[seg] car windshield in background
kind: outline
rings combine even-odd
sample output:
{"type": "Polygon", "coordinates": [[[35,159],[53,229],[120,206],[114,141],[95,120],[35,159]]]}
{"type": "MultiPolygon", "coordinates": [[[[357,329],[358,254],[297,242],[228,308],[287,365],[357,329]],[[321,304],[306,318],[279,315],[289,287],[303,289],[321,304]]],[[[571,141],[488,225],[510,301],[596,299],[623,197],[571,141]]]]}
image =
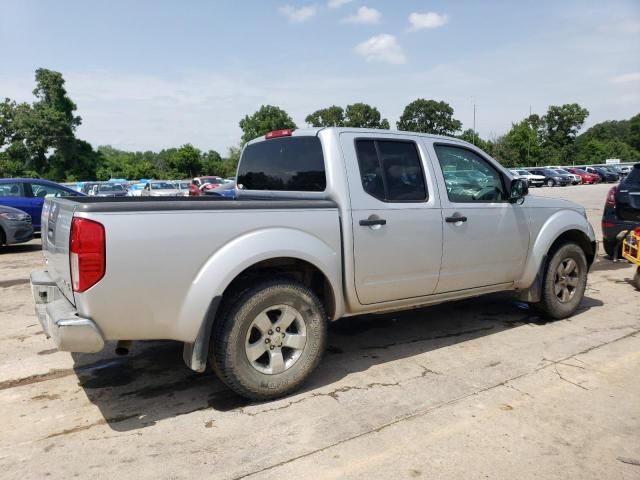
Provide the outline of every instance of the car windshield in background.
{"type": "Polygon", "coordinates": [[[179,182],[177,185],[178,188],[183,189],[189,189],[190,183],[188,182],[179,182]]]}
{"type": "Polygon", "coordinates": [[[203,180],[203,184],[210,184],[217,185],[224,184],[224,180],[220,178],[210,178],[212,179],[207,179],[203,180]]]}
{"type": "Polygon", "coordinates": [[[155,183],[151,183],[151,189],[156,190],[169,189],[173,189],[177,188],[173,184],[166,182],[153,182],[155,183]]]}
{"type": "Polygon", "coordinates": [[[124,189],[121,185],[117,184],[103,184],[98,187],[99,191],[104,192],[120,192],[124,190],[124,189]]]}
{"type": "Polygon", "coordinates": [[[577,174],[586,174],[587,172],[583,170],[578,168],[574,168],[573,171],[577,174]]]}
{"type": "Polygon", "coordinates": [[[545,175],[550,176],[557,176],[558,174],[555,170],[549,169],[544,169],[543,171],[545,175]]]}
{"type": "Polygon", "coordinates": [[[324,191],[326,187],[326,181],[324,159],[320,140],[314,136],[299,136],[273,139],[262,141],[248,145],[245,149],[241,159],[237,182],[243,188],[247,190],[297,191],[310,191],[317,192],[324,191]]]}

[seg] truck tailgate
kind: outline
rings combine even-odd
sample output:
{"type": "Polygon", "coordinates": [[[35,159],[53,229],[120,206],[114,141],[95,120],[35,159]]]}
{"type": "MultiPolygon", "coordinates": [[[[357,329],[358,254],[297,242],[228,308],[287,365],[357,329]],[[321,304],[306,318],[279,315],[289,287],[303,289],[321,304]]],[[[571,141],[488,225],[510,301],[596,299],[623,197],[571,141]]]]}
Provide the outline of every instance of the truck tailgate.
{"type": "Polygon", "coordinates": [[[49,274],[66,298],[75,305],[72,287],[71,271],[69,257],[69,240],[71,223],[76,205],[72,201],[56,198],[46,198],[44,204],[41,219],[42,223],[41,234],[46,266],[49,274]]]}

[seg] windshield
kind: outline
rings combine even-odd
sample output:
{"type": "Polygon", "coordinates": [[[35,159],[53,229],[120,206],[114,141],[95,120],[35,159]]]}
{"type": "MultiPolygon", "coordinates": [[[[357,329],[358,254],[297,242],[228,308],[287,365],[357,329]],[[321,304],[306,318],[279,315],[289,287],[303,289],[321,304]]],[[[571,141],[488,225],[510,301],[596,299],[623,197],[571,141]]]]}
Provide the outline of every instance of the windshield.
{"type": "Polygon", "coordinates": [[[544,171],[545,175],[558,175],[556,174],[558,173],[553,170],[549,169],[546,169],[542,171],[544,171]]]}
{"type": "Polygon", "coordinates": [[[556,172],[560,174],[564,174],[562,175],[568,174],[568,172],[562,169],[555,169],[555,173],[556,172]]]}
{"type": "Polygon", "coordinates": [[[222,184],[225,182],[220,178],[205,178],[207,179],[203,179],[202,182],[204,184],[222,184]]]}
{"type": "Polygon", "coordinates": [[[172,184],[167,182],[155,182],[150,184],[151,185],[151,189],[156,190],[169,189],[173,189],[177,188],[172,184]]]}
{"type": "Polygon", "coordinates": [[[521,175],[530,175],[530,173],[524,170],[518,170],[517,173],[521,175]]]}
{"type": "Polygon", "coordinates": [[[103,184],[98,187],[99,191],[104,192],[119,192],[124,190],[122,186],[118,184],[103,184]]]}

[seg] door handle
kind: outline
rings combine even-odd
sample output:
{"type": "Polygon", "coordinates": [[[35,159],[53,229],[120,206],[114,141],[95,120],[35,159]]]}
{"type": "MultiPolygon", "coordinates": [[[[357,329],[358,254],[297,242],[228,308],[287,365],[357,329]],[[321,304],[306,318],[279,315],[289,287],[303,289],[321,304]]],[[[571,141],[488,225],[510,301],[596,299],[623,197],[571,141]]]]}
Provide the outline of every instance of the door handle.
{"type": "Polygon", "coordinates": [[[465,216],[453,216],[449,217],[445,217],[445,222],[448,223],[466,222],[467,221],[467,217],[465,216]]]}
{"type": "Polygon", "coordinates": [[[359,225],[364,226],[386,225],[386,219],[363,219],[359,221],[359,225]]]}

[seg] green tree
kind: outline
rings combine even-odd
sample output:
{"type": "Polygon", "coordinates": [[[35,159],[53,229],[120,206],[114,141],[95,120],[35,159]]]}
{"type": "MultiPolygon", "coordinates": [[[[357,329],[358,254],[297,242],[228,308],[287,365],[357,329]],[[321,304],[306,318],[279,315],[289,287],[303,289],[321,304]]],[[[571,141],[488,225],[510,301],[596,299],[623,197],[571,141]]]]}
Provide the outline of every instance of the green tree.
{"type": "Polygon", "coordinates": [[[417,99],[406,106],[397,124],[398,130],[437,134],[442,135],[451,135],[460,130],[462,126],[461,122],[457,120],[453,117],[454,111],[452,107],[447,103],[443,101],[428,100],[424,99],[417,99]]]}
{"type": "Polygon", "coordinates": [[[543,123],[544,141],[558,148],[573,144],[578,133],[589,114],[588,110],[575,103],[558,106],[550,106],[547,112],[542,119],[543,123]]]}
{"type": "Polygon", "coordinates": [[[219,175],[219,172],[223,170],[223,160],[221,156],[218,152],[213,150],[209,150],[209,151],[203,154],[201,159],[202,167],[202,175],[219,175]]]}
{"type": "Polygon", "coordinates": [[[484,140],[480,137],[479,133],[471,129],[466,129],[463,133],[457,137],[461,139],[470,143],[487,152],[489,147],[488,146],[488,142],[484,140]]]}
{"type": "Polygon", "coordinates": [[[305,118],[306,123],[313,127],[341,127],[345,125],[345,113],[343,108],[338,106],[333,105],[333,106],[315,111],[305,118]]]}
{"type": "Polygon", "coordinates": [[[355,103],[346,106],[344,126],[348,127],[359,128],[389,129],[390,128],[388,120],[384,118],[381,118],[381,115],[377,108],[364,103],[355,103]]]}
{"type": "Polygon", "coordinates": [[[264,105],[251,116],[246,116],[238,123],[243,132],[242,139],[243,144],[255,138],[262,136],[271,131],[290,128],[293,129],[297,128],[290,116],[283,110],[278,107],[269,105],[264,105]]]}
{"type": "Polygon", "coordinates": [[[526,119],[512,125],[512,129],[504,136],[505,147],[504,152],[507,156],[507,163],[511,166],[525,166],[527,167],[536,166],[541,162],[542,148],[536,123],[526,119]]]}
{"type": "Polygon", "coordinates": [[[637,114],[629,120],[629,134],[627,142],[629,145],[638,151],[640,151],[640,114],[637,114]]]}
{"type": "Polygon", "coordinates": [[[201,154],[200,150],[194,147],[190,144],[186,144],[177,149],[174,149],[168,159],[169,176],[173,178],[184,178],[197,176],[201,173],[202,169],[201,154]]]}

